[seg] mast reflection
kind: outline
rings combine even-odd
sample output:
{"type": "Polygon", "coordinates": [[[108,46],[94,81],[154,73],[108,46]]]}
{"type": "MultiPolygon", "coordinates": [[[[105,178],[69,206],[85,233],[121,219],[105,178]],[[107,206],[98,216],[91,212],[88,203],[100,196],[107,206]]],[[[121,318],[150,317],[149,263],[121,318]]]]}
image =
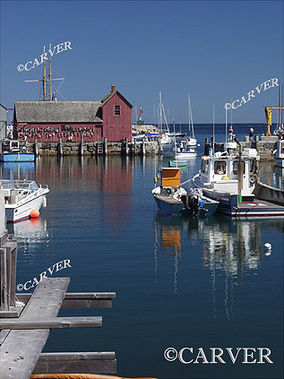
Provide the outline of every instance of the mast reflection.
{"type": "Polygon", "coordinates": [[[172,217],[158,213],[155,218],[155,267],[156,281],[158,277],[158,259],[161,252],[174,257],[174,293],[177,294],[178,282],[178,266],[181,256],[184,263],[193,270],[191,277],[199,276],[199,280],[206,279],[206,270],[210,276],[212,310],[214,318],[221,312],[225,313],[226,318],[231,319],[234,315],[234,288],[256,275],[266,255],[262,233],[263,229],[272,229],[283,232],[284,228],[284,220],[234,220],[228,217],[220,216],[215,216],[205,219],[172,217]],[[200,269],[193,258],[199,253],[201,265],[205,275],[202,279],[200,269]]]}

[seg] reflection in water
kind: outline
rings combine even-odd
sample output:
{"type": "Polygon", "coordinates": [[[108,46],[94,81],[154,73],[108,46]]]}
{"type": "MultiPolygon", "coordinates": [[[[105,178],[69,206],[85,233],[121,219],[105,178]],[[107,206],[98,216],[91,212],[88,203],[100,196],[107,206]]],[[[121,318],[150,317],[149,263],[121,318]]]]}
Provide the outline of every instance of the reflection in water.
{"type": "MultiPolygon", "coordinates": [[[[260,230],[260,222],[254,221],[237,221],[227,218],[223,219],[219,218],[210,224],[203,220],[199,220],[198,227],[198,233],[199,237],[202,241],[202,257],[203,267],[210,270],[211,284],[211,291],[213,312],[213,316],[217,318],[217,303],[220,310],[221,305],[219,300],[222,300],[225,313],[228,319],[233,318],[234,294],[233,287],[238,284],[245,270],[253,270],[254,272],[258,269],[263,252],[263,245],[260,230]]],[[[190,237],[192,232],[189,228],[188,233],[190,237]]]]}
{"type": "Polygon", "coordinates": [[[0,177],[6,179],[12,180],[21,179],[34,180],[35,166],[35,162],[0,162],[0,177]]]}
{"type": "MultiPolygon", "coordinates": [[[[159,251],[163,251],[168,254],[171,250],[174,260],[174,293],[177,294],[178,280],[178,267],[179,257],[184,256],[183,249],[192,253],[194,250],[199,248],[198,241],[201,242],[200,258],[204,269],[209,271],[211,280],[211,293],[214,317],[217,317],[217,311],[223,306],[227,319],[233,318],[234,295],[233,288],[243,282],[244,277],[250,277],[256,274],[265,255],[261,233],[261,228],[272,228],[283,232],[284,220],[261,220],[247,221],[233,220],[227,217],[218,216],[205,219],[174,217],[167,216],[157,213],[155,220],[155,272],[157,277],[159,251]],[[191,244],[190,250],[187,244],[191,244]]],[[[191,258],[185,255],[185,259],[191,258]]]]}
{"type": "MultiPolygon", "coordinates": [[[[132,165],[133,161],[127,157],[81,157],[66,156],[62,157],[38,157],[35,164],[18,164],[11,166],[2,165],[2,177],[7,179],[11,178],[20,179],[32,179],[43,185],[48,184],[50,191],[48,198],[48,210],[51,211],[55,205],[53,203],[54,195],[62,194],[64,203],[68,198],[69,204],[70,217],[80,217],[75,202],[80,202],[83,208],[85,203],[88,203],[88,208],[93,207],[94,213],[103,218],[104,223],[111,226],[113,232],[117,234],[128,221],[128,216],[132,210],[132,165]]],[[[61,210],[64,204],[58,202],[57,211],[61,210]]]]}
{"type": "Polygon", "coordinates": [[[179,259],[182,255],[181,241],[182,237],[183,222],[185,219],[178,217],[172,217],[168,215],[158,212],[155,219],[155,234],[154,249],[155,269],[155,273],[156,281],[158,281],[158,256],[160,248],[165,251],[167,256],[171,256],[173,259],[173,268],[174,266],[173,281],[174,293],[176,296],[178,289],[178,269],[179,259]]]}
{"type": "Polygon", "coordinates": [[[32,219],[26,220],[20,222],[11,224],[11,223],[7,224],[8,233],[13,234],[18,243],[21,250],[21,254],[27,257],[27,256],[37,254],[39,245],[45,245],[47,248],[49,244],[49,235],[47,225],[47,220],[40,218],[36,218],[32,219]]]}

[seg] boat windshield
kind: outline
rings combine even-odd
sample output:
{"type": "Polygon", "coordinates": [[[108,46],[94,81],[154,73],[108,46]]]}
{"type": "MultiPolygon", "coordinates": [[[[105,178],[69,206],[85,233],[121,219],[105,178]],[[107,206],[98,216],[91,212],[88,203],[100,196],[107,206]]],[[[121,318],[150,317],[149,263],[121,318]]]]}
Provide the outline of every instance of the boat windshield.
{"type": "Polygon", "coordinates": [[[219,160],[214,162],[214,173],[217,174],[222,174],[222,175],[226,174],[226,162],[225,160],[219,161],[219,160]]]}
{"type": "Polygon", "coordinates": [[[30,189],[32,193],[38,189],[38,187],[35,181],[14,180],[13,180],[2,180],[0,183],[4,189],[30,189]]]}

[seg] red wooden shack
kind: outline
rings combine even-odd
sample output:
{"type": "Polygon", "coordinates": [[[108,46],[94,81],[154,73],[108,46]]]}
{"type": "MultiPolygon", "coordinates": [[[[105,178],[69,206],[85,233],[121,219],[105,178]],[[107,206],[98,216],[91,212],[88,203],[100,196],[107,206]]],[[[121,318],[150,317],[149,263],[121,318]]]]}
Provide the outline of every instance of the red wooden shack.
{"type": "Polygon", "coordinates": [[[83,138],[85,142],[92,141],[101,141],[106,137],[108,141],[113,142],[120,141],[126,138],[131,141],[132,135],[132,106],[119,91],[116,90],[115,86],[111,86],[111,91],[100,101],[16,101],[14,108],[14,137],[20,140],[26,140],[33,143],[36,138],[38,142],[58,142],[60,137],[62,141],[74,141],[78,142],[83,138]]]}

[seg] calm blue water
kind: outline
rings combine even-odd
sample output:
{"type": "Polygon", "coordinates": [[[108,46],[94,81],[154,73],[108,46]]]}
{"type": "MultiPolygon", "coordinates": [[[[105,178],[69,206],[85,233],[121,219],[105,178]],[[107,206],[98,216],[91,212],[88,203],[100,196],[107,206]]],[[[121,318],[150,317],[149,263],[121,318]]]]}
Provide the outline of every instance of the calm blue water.
{"type": "MultiPolygon", "coordinates": [[[[69,292],[114,291],[118,294],[111,309],[77,310],[63,310],[60,315],[103,315],[103,327],[98,329],[53,330],[44,351],[115,351],[118,362],[118,374],[127,377],[150,376],[162,378],[283,378],[283,266],[284,220],[235,221],[223,216],[215,216],[203,220],[172,218],[158,214],[151,193],[155,173],[166,161],[153,157],[139,158],[89,158],[65,157],[61,159],[53,158],[39,158],[35,165],[1,165],[2,178],[35,178],[38,183],[49,185],[48,206],[42,212],[40,221],[26,221],[9,226],[9,232],[14,232],[18,242],[17,284],[23,284],[62,259],[69,259],[72,267],[58,272],[53,276],[70,276],[69,292]],[[210,362],[210,347],[256,347],[268,347],[271,351],[272,364],[242,364],[240,358],[235,365],[224,355],[227,364],[201,364],[184,364],[179,361],[169,362],[164,357],[164,350],[169,347],[177,348],[192,347],[196,353],[201,346],[210,362]],[[272,254],[267,256],[264,247],[265,242],[272,243],[272,254]]],[[[274,169],[273,164],[266,162],[263,171],[263,179],[283,188],[283,172],[274,169]]],[[[198,149],[199,155],[203,153],[204,138],[211,135],[211,126],[196,127],[196,135],[201,145],[198,149]]],[[[193,176],[199,168],[200,156],[190,162],[183,174],[183,180],[193,176]]],[[[233,127],[240,138],[247,134],[248,126],[233,127]]],[[[222,141],[224,127],[217,126],[216,139],[222,141]]],[[[255,127],[260,135],[265,126],[255,127]]],[[[189,361],[188,351],[183,357],[189,361]]]]}

